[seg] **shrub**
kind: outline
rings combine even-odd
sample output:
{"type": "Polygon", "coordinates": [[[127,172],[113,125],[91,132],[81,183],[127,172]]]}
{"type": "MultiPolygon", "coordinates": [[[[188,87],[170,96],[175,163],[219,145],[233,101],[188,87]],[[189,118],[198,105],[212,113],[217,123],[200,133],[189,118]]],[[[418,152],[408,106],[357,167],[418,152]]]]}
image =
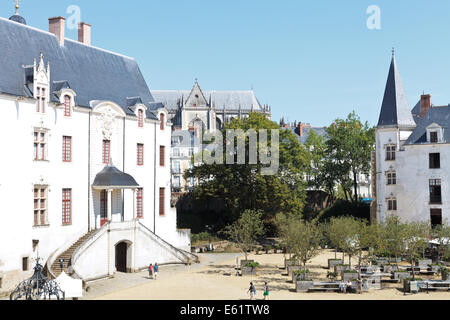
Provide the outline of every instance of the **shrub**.
{"type": "Polygon", "coordinates": [[[259,263],[257,262],[250,262],[246,264],[245,267],[257,268],[259,265],[259,263]]]}
{"type": "Polygon", "coordinates": [[[339,273],[332,272],[328,272],[327,274],[327,278],[329,279],[333,279],[337,278],[338,274],[339,273]]]}
{"type": "Polygon", "coordinates": [[[307,268],[306,272],[305,270],[296,270],[292,272],[296,275],[301,275],[307,273],[305,274],[310,274],[310,272],[307,268]]]}

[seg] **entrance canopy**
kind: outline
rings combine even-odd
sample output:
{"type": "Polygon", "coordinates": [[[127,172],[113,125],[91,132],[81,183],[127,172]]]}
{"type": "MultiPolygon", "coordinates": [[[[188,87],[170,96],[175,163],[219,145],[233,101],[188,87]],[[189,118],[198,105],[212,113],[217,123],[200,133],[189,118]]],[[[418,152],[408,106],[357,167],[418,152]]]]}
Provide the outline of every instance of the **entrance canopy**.
{"type": "Polygon", "coordinates": [[[132,176],[123,172],[119,170],[114,166],[106,166],[102,171],[98,173],[95,179],[93,184],[93,188],[98,189],[134,189],[140,186],[138,184],[132,176]]]}

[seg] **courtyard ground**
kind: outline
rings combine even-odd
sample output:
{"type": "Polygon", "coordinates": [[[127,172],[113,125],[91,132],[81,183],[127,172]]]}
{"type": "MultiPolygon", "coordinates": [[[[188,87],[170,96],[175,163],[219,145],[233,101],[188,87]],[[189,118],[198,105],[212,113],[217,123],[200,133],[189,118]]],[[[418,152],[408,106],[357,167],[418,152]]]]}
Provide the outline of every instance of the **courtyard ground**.
{"type": "MultiPolygon", "coordinates": [[[[85,295],[84,299],[112,300],[244,300],[249,299],[247,292],[251,280],[255,284],[257,291],[256,299],[262,299],[264,281],[270,285],[270,300],[450,300],[450,292],[435,292],[403,295],[399,284],[382,284],[385,288],[381,290],[373,290],[362,295],[354,294],[324,293],[295,293],[295,286],[282,268],[285,256],[281,254],[268,254],[250,255],[249,258],[261,263],[256,276],[235,276],[236,257],[242,257],[242,254],[207,253],[199,255],[201,263],[190,266],[161,266],[157,281],[148,278],[147,271],[133,274],[119,274],[113,279],[91,283],[89,292],[85,295]]],[[[334,258],[334,253],[326,249],[322,254],[315,258],[307,265],[312,274],[313,279],[325,280],[328,270],[324,268],[327,264],[327,258],[334,258]]]]}

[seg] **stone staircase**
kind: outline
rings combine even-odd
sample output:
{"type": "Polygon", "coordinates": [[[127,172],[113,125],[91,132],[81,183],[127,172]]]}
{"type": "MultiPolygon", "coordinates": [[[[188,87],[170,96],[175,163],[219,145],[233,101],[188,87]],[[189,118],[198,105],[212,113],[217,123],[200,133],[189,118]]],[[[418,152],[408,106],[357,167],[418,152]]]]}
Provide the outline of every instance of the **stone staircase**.
{"type": "Polygon", "coordinates": [[[72,256],[75,250],[94,234],[94,233],[98,231],[99,230],[93,230],[86,234],[78,240],[68,249],[57,257],[51,267],[51,270],[54,276],[57,277],[61,274],[63,270],[67,275],[68,273],[68,266],[70,265],[72,256]],[[63,269],[61,269],[60,263],[60,259],[63,259],[64,261],[63,265],[63,269]]]}

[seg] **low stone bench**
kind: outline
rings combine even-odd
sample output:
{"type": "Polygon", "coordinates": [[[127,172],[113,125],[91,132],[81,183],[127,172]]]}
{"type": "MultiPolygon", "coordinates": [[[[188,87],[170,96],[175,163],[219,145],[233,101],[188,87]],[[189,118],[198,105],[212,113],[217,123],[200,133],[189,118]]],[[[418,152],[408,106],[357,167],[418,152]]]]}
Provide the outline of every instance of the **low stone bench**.
{"type": "Polygon", "coordinates": [[[421,291],[433,290],[437,290],[450,291],[450,281],[418,281],[419,286],[421,291]]]}
{"type": "Polygon", "coordinates": [[[334,291],[338,292],[339,290],[339,283],[337,282],[324,282],[302,281],[297,281],[296,284],[296,291],[299,292],[323,291],[334,291]]]}
{"type": "Polygon", "coordinates": [[[328,259],[328,269],[333,269],[335,265],[341,265],[345,262],[341,259],[328,259]]]}

